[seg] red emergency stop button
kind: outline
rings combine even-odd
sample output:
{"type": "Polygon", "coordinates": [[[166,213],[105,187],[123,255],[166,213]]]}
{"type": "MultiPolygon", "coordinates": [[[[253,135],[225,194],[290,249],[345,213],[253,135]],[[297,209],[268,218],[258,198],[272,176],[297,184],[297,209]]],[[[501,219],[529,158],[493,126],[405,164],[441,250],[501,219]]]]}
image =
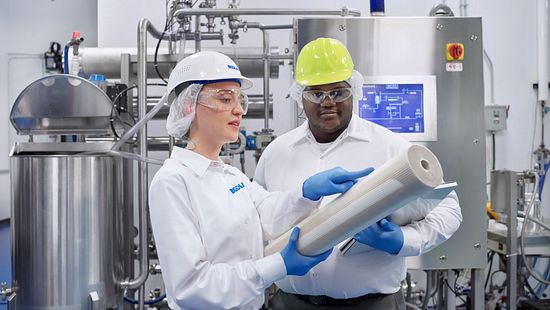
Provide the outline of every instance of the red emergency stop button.
{"type": "Polygon", "coordinates": [[[447,43],[446,46],[446,57],[447,61],[458,60],[463,60],[464,58],[464,45],[461,43],[447,43]]]}
{"type": "Polygon", "coordinates": [[[73,31],[72,34],[72,39],[79,39],[81,37],[81,33],[78,31],[73,31]]]}

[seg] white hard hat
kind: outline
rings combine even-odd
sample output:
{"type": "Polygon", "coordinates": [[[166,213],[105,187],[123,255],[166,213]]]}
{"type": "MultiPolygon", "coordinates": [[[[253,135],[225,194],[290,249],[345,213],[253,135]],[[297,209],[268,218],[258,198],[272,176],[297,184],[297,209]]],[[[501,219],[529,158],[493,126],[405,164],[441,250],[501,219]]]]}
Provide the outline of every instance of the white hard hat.
{"type": "Polygon", "coordinates": [[[171,98],[175,98],[174,90],[180,85],[191,82],[198,82],[204,84],[221,80],[238,80],[241,85],[241,89],[247,89],[252,87],[252,81],[242,75],[238,67],[232,59],[221,53],[213,51],[202,51],[189,56],[181,60],[176,66],[170,75],[168,82],[169,103],[171,98]]]}

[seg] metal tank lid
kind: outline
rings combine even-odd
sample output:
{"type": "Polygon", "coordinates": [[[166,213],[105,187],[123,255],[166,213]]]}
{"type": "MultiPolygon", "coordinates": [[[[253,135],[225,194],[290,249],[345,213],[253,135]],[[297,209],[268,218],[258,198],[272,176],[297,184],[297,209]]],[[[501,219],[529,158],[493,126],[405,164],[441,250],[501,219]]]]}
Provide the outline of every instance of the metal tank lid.
{"type": "Polygon", "coordinates": [[[57,74],[40,78],[29,85],[21,92],[15,101],[10,114],[10,121],[20,135],[61,134],[93,134],[110,133],[110,118],[112,103],[108,96],[98,87],[89,81],[77,76],[62,74],[57,74]]]}
{"type": "Polygon", "coordinates": [[[57,142],[56,143],[42,142],[37,143],[35,142],[16,142],[14,145],[8,157],[27,156],[96,156],[100,155],[109,156],[109,152],[114,144],[114,142],[94,142],[90,143],[86,142],[65,142],[61,143],[57,142]]]}

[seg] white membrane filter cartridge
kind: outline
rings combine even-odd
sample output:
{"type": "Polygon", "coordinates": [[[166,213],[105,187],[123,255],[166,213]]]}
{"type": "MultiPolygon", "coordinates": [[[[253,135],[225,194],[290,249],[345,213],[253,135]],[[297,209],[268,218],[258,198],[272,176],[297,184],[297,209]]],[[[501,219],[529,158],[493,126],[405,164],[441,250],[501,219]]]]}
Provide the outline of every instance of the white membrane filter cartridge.
{"type": "MultiPolygon", "coordinates": [[[[432,152],[424,146],[416,145],[411,145],[407,150],[392,159],[361,180],[345,193],[322,208],[313,213],[296,225],[301,229],[300,236],[298,240],[298,250],[302,255],[313,256],[325,252],[356,233],[384,218],[413,200],[432,190],[443,182],[443,174],[441,166],[438,160],[432,152]]],[[[265,255],[270,255],[281,251],[289,241],[290,230],[265,247],[265,255]]]]}

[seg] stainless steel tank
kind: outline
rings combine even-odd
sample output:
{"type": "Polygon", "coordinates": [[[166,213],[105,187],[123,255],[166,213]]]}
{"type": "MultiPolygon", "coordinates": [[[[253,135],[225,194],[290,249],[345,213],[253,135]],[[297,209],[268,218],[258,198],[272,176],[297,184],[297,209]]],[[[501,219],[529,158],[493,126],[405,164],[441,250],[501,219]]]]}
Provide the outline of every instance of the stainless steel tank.
{"type": "Polygon", "coordinates": [[[10,156],[11,163],[12,205],[12,246],[13,278],[17,287],[17,305],[24,309],[109,309],[122,300],[122,292],[117,283],[130,276],[133,250],[132,231],[131,197],[127,180],[130,175],[124,167],[127,163],[121,158],[108,156],[101,152],[110,149],[111,143],[24,143],[15,145],[10,156]]]}

